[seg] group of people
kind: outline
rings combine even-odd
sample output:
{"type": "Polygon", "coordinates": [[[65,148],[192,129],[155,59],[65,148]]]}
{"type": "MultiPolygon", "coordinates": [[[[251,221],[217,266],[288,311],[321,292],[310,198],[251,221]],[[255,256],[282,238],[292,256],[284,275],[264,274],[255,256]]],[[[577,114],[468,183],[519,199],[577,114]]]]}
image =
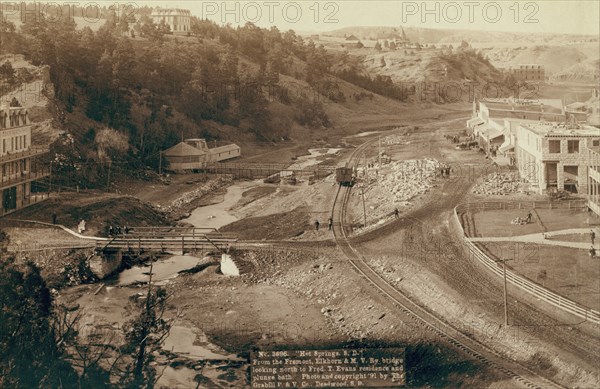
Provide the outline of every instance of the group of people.
{"type": "MultiPolygon", "coordinates": [[[[331,216],[328,220],[328,230],[331,231],[332,231],[333,227],[333,220],[331,216]]],[[[316,231],[319,231],[320,225],[320,223],[318,219],[314,223],[316,231]]]]}
{"type": "Polygon", "coordinates": [[[450,167],[446,165],[440,168],[440,173],[442,177],[449,177],[451,172],[451,167],[450,167]]]}
{"type": "Polygon", "coordinates": [[[125,235],[129,233],[131,230],[129,227],[125,226],[122,228],[119,226],[115,226],[109,225],[108,230],[108,235],[111,236],[125,235]]]}
{"type": "Polygon", "coordinates": [[[525,218],[518,217],[512,220],[511,223],[511,224],[515,224],[519,225],[528,224],[532,222],[532,216],[533,216],[531,211],[530,210],[525,218]]]}

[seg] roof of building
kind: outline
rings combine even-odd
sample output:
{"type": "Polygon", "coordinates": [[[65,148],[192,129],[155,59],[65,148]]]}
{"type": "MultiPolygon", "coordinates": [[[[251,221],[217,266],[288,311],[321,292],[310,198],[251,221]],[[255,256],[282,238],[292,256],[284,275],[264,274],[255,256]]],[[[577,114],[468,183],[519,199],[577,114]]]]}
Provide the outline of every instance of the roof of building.
{"type": "Polygon", "coordinates": [[[467,121],[467,126],[470,128],[485,123],[485,121],[479,117],[474,117],[476,118],[472,118],[467,121]]]}
{"type": "Polygon", "coordinates": [[[600,129],[589,125],[573,126],[569,126],[565,123],[547,122],[541,122],[537,123],[529,123],[523,124],[520,126],[539,135],[552,136],[570,136],[593,137],[600,137],[600,129]]]}
{"type": "Polygon", "coordinates": [[[162,8],[158,7],[153,9],[151,16],[191,16],[191,11],[187,9],[173,8],[162,8]]]}
{"type": "Polygon", "coordinates": [[[213,148],[212,148],[208,150],[210,153],[219,153],[237,150],[241,149],[240,148],[238,145],[234,144],[230,144],[222,146],[213,148]]]}
{"type": "Polygon", "coordinates": [[[206,154],[205,152],[188,144],[184,142],[181,142],[176,145],[164,151],[163,154],[168,157],[194,156],[198,156],[206,154]]]}

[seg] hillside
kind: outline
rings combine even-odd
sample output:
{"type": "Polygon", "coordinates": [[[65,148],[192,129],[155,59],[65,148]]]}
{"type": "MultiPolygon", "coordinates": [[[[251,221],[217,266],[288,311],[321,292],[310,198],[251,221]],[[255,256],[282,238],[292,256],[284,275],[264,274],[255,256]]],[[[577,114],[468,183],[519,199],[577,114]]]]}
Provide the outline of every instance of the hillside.
{"type": "MultiPolygon", "coordinates": [[[[464,41],[487,57],[493,66],[499,68],[507,68],[511,66],[525,64],[539,64],[545,67],[547,75],[551,77],[557,73],[556,79],[593,80],[597,70],[590,75],[585,73],[593,69],[594,61],[600,59],[600,50],[598,44],[598,37],[540,33],[539,34],[484,31],[436,29],[405,27],[403,31],[410,42],[422,45],[449,46],[457,47],[464,41]],[[575,66],[581,62],[584,66],[575,66]],[[566,71],[565,75],[559,74],[566,71]]],[[[354,35],[367,47],[373,47],[377,40],[384,41],[402,32],[401,27],[349,27],[321,34],[320,43],[335,41],[339,44],[343,44],[346,36],[354,35]]],[[[408,69],[401,72],[403,77],[411,77],[411,73],[416,73],[408,69]]],[[[431,59],[425,54],[420,60],[427,62],[431,59]]],[[[381,74],[393,74],[393,69],[388,69],[381,74]]],[[[402,59],[391,57],[392,62],[404,61],[402,59]]],[[[407,58],[405,62],[410,65],[411,58],[407,58]]],[[[376,64],[379,58],[373,58],[376,64]]]]}
{"type": "Polygon", "coordinates": [[[597,44],[574,44],[557,46],[545,45],[522,46],[512,47],[481,47],[481,51],[486,55],[495,66],[505,68],[515,65],[522,64],[539,64],[545,67],[547,75],[551,76],[566,71],[571,68],[570,73],[577,72],[577,67],[573,68],[575,65],[587,63],[592,66],[584,66],[578,70],[585,71],[592,70],[589,74],[580,74],[575,78],[588,78],[593,80],[593,75],[598,73],[593,71],[594,61],[598,60],[600,56],[600,50],[597,44]]]}
{"type": "Polygon", "coordinates": [[[403,26],[353,26],[330,31],[323,33],[322,36],[337,37],[343,37],[353,35],[362,40],[366,40],[387,39],[390,35],[399,33],[403,29],[408,39],[412,42],[423,44],[454,44],[459,43],[463,40],[474,43],[494,43],[503,42],[513,44],[543,44],[554,45],[570,43],[594,42],[598,42],[598,37],[561,34],[537,33],[538,34],[477,30],[439,29],[403,26]]]}
{"type": "Polygon", "coordinates": [[[14,65],[35,69],[37,90],[42,91],[44,84],[53,83],[52,94],[43,91],[41,103],[22,102],[30,108],[35,122],[34,135],[39,143],[52,143],[51,157],[56,161],[55,171],[66,186],[99,187],[116,179],[151,178],[147,168],[158,169],[159,152],[186,138],[203,137],[212,143],[235,142],[242,147],[244,158],[250,158],[282,148],[286,150],[270,156],[278,163],[302,154],[312,145],[339,142],[343,136],[374,128],[396,126],[403,120],[459,114],[466,106],[434,107],[427,101],[418,103],[433,107],[428,111],[416,109],[395,94],[391,80],[377,78],[357,57],[343,59],[334,52],[305,41],[292,31],[264,30],[249,24],[241,28],[221,27],[211,22],[194,19],[194,37],[176,37],[167,35],[148,20],[136,27],[135,32],[125,34],[120,26],[108,20],[96,32],[88,28],[78,29],[74,22],[47,23],[42,19],[23,24],[19,30],[5,22],[2,51],[7,58],[15,58],[14,65]],[[346,61],[353,62],[340,78],[338,71],[346,61]]]}

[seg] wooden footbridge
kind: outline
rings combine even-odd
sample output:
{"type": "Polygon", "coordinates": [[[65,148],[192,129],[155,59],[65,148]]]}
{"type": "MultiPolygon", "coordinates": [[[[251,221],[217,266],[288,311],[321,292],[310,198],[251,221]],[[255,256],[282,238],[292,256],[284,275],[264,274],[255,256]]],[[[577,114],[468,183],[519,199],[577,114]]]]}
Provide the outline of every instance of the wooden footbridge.
{"type": "Polygon", "coordinates": [[[133,227],[126,232],[122,230],[120,234],[114,235],[105,240],[96,240],[96,250],[100,251],[119,250],[124,250],[138,252],[154,251],[155,252],[189,252],[201,250],[209,250],[216,249],[224,253],[235,246],[238,240],[236,235],[223,233],[211,228],[177,227],[133,227]]]}
{"type": "Polygon", "coordinates": [[[220,162],[208,164],[201,169],[201,172],[213,174],[230,174],[237,178],[247,178],[251,179],[269,177],[278,174],[285,176],[293,175],[298,178],[309,177],[313,177],[317,180],[325,177],[335,172],[336,166],[320,164],[314,165],[304,168],[296,167],[284,164],[271,164],[242,162],[234,162],[224,163],[220,162]]]}

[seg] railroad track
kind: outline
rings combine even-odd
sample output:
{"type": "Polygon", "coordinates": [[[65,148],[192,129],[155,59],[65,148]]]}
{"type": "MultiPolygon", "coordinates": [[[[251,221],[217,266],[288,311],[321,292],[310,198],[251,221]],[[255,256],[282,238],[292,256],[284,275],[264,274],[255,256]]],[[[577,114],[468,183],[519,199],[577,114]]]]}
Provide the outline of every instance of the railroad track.
{"type": "MultiPolygon", "coordinates": [[[[481,363],[494,369],[513,379],[519,385],[526,388],[563,388],[563,386],[541,376],[524,366],[503,356],[481,343],[467,336],[449,324],[414,302],[388,282],[369,265],[361,254],[351,244],[348,238],[344,224],[347,206],[351,191],[351,187],[343,187],[339,186],[337,191],[332,210],[332,216],[340,222],[334,224],[334,235],[336,242],[347,258],[353,269],[373,287],[386,298],[392,302],[409,318],[426,326],[451,345],[477,360],[481,363]]],[[[365,143],[358,147],[351,155],[347,167],[355,167],[359,157],[375,140],[365,143]]]]}

